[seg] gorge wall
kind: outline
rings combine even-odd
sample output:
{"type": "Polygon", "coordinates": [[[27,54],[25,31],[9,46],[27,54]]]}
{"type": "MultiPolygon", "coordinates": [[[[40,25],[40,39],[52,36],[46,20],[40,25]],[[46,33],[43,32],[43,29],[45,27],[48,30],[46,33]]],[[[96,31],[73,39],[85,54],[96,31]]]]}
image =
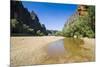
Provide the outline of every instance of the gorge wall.
{"type": "Polygon", "coordinates": [[[84,16],[88,14],[87,10],[88,6],[84,5],[79,5],[77,8],[76,12],[71,16],[69,18],[65,24],[64,28],[65,27],[70,24],[72,24],[76,19],[77,21],[77,17],[80,16],[84,16]]]}
{"type": "Polygon", "coordinates": [[[21,1],[11,1],[10,5],[11,3],[11,14],[10,12],[11,16],[10,14],[11,24],[11,33],[12,37],[14,35],[21,35],[19,36],[24,35],[39,35],[39,34],[43,35],[47,35],[47,32],[44,24],[41,24],[38,17],[37,16],[33,10],[31,13],[30,13],[27,8],[24,7],[21,1]]]}
{"type": "Polygon", "coordinates": [[[89,5],[78,5],[78,6],[75,13],[71,16],[70,17],[65,24],[63,30],[63,35],[67,37],[84,37],[95,38],[95,6],[89,5]]]}

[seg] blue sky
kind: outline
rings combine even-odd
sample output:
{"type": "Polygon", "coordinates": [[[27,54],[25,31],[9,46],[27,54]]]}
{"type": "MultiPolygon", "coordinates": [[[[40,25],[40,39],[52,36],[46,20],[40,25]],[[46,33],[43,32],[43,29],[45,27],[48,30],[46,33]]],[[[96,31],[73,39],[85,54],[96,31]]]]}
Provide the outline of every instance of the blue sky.
{"type": "Polygon", "coordinates": [[[50,3],[36,2],[32,2],[24,1],[21,3],[25,6],[24,7],[28,9],[28,11],[32,12],[31,11],[33,10],[37,15],[39,19],[41,24],[45,24],[46,28],[50,30],[62,30],[62,28],[63,28],[65,23],[70,16],[75,13],[76,9],[77,9],[77,5],[73,4],[75,5],[69,4],[64,4],[50,3]]]}

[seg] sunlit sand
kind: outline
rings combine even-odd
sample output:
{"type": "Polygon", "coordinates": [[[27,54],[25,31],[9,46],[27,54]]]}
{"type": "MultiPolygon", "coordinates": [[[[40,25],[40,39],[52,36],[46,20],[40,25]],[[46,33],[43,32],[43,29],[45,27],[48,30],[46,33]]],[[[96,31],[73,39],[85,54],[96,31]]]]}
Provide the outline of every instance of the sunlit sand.
{"type": "MultiPolygon", "coordinates": [[[[59,56],[53,56],[53,57],[49,55],[48,54],[47,47],[51,46],[50,45],[49,43],[55,42],[64,39],[64,37],[48,36],[43,36],[41,37],[11,37],[11,65],[32,65],[41,64],[45,64],[64,63],[75,62],[88,61],[94,61],[95,58],[94,53],[95,55],[94,48],[95,48],[94,45],[95,44],[94,39],[82,38],[83,42],[84,40],[84,45],[81,45],[77,47],[78,46],[74,46],[75,43],[74,42],[73,46],[67,45],[64,46],[63,44],[63,48],[62,46],[61,49],[63,51],[62,49],[65,48],[65,49],[68,48],[67,50],[70,52],[65,52],[64,56],[62,53],[62,55],[56,54],[59,56]],[[79,51],[79,55],[77,54],[79,51]],[[79,49],[76,48],[80,47],[79,48],[79,49]]],[[[54,50],[56,50],[58,50],[59,49],[60,51],[60,48],[57,49],[57,46],[56,49],[53,49],[52,51],[52,47],[51,50],[53,54],[55,52],[58,52],[54,50]],[[55,51],[53,52],[53,51],[53,50],[55,51]]],[[[69,42],[71,40],[65,42],[63,43],[73,44],[69,42]]],[[[79,41],[76,41],[77,45],[78,44],[77,42],[79,41]]],[[[60,53],[59,51],[58,53],[60,53]]]]}

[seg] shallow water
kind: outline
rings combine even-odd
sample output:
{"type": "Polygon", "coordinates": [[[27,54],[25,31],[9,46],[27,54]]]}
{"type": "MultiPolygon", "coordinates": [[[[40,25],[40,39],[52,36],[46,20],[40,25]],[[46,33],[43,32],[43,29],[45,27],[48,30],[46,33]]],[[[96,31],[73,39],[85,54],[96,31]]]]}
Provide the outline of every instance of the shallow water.
{"type": "Polygon", "coordinates": [[[49,46],[48,44],[48,48],[47,52],[49,56],[56,56],[64,54],[65,50],[64,45],[64,41],[63,40],[59,40],[57,41],[56,41],[52,43],[51,42],[49,46]]]}
{"type": "Polygon", "coordinates": [[[47,50],[48,48],[48,54],[50,55],[54,55],[52,56],[56,55],[60,55],[65,53],[66,52],[70,52],[74,54],[77,54],[81,49],[80,45],[84,45],[84,41],[80,39],[68,38],[64,38],[66,39],[63,39],[53,42],[49,44],[47,50]]]}
{"type": "Polygon", "coordinates": [[[76,62],[82,62],[91,61],[95,61],[95,53],[94,48],[96,47],[93,47],[94,45],[95,44],[87,43],[82,39],[72,38],[64,38],[66,39],[62,39],[51,43],[49,45],[48,43],[47,49],[47,53],[48,57],[46,61],[43,63],[61,63],[76,62]],[[83,46],[85,45],[89,45],[88,48],[83,46]]]}
{"type": "Polygon", "coordinates": [[[36,39],[31,38],[33,37],[29,38],[25,38],[23,39],[25,40],[21,40],[24,38],[22,38],[17,37],[17,41],[15,38],[12,40],[14,43],[11,48],[11,65],[18,65],[16,66],[25,65],[29,65],[44,64],[56,64],[60,63],[58,64],[65,63],[71,63],[75,62],[73,63],[80,62],[88,62],[95,61],[95,39],[84,38],[80,39],[74,38],[66,38],[54,41],[55,42],[50,41],[52,42],[48,44],[48,43],[45,44],[45,40],[46,42],[48,40],[44,38],[46,40],[39,39],[41,40],[38,39],[40,38],[36,39]],[[36,44],[34,43],[37,42],[39,41],[40,43],[36,44]],[[43,41],[44,43],[44,44],[41,44],[43,41]]]}

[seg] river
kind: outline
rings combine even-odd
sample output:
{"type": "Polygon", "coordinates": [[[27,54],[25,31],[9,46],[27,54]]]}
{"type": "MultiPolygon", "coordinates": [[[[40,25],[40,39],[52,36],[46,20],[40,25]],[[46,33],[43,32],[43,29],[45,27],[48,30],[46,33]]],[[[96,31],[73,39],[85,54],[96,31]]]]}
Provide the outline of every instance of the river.
{"type": "Polygon", "coordinates": [[[88,62],[95,61],[95,48],[94,43],[95,45],[94,41],[93,43],[90,42],[95,40],[87,39],[83,40],[85,39],[71,38],[63,38],[65,39],[58,40],[54,42],[48,44],[46,51],[48,56],[47,55],[47,59],[43,62],[46,63],[68,63],[72,62],[70,63],[75,62],[88,62]]]}
{"type": "Polygon", "coordinates": [[[95,39],[89,38],[80,38],[82,39],[74,38],[70,38],[60,37],[50,36],[52,37],[45,36],[47,37],[12,37],[11,40],[11,65],[30,65],[45,64],[52,64],[65,63],[69,63],[84,62],[91,62],[95,61],[95,39]]]}

